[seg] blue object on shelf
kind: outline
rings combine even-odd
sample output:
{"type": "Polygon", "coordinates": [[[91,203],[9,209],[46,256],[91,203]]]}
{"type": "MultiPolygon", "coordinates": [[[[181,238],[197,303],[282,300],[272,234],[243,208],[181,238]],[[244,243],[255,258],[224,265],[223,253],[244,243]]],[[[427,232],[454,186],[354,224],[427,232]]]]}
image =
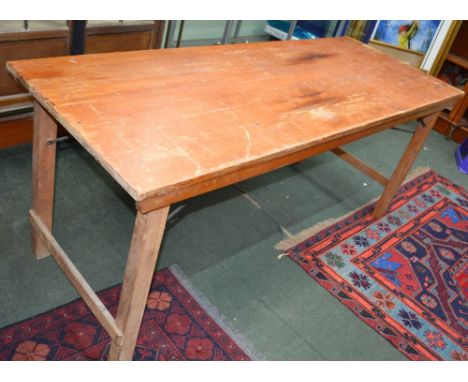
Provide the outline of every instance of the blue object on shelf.
{"type": "Polygon", "coordinates": [[[369,20],[365,28],[363,37],[361,41],[365,43],[368,43],[371,37],[377,23],[377,21],[375,20],[369,20]]]}
{"type": "MultiPolygon", "coordinates": [[[[298,20],[292,35],[292,39],[314,39],[322,37],[337,37],[346,35],[350,22],[349,20],[298,20]]],[[[265,32],[279,39],[283,40],[287,38],[291,22],[287,20],[267,20],[265,28],[265,32]]],[[[378,22],[375,20],[368,20],[366,23],[360,39],[363,43],[368,43],[378,22]]]]}
{"type": "MultiPolygon", "coordinates": [[[[265,29],[266,32],[280,39],[286,39],[289,29],[290,25],[290,21],[280,20],[268,20],[265,29]]],[[[317,36],[310,32],[304,29],[300,26],[296,24],[292,37],[294,39],[314,39],[321,36],[317,36]]]]}
{"type": "Polygon", "coordinates": [[[460,144],[455,153],[456,159],[458,170],[465,174],[468,174],[468,139],[467,137],[462,144],[460,144]]]}
{"type": "MultiPolygon", "coordinates": [[[[298,20],[296,29],[300,28],[300,29],[304,34],[308,33],[315,36],[315,38],[320,37],[325,37],[329,34],[333,21],[331,20],[298,20]]],[[[337,21],[334,31],[332,35],[335,36],[340,23],[337,21]]]]}
{"type": "MultiPolygon", "coordinates": [[[[349,21],[319,20],[298,20],[292,35],[292,39],[314,39],[322,37],[343,35],[346,31],[349,21]]],[[[264,31],[275,37],[281,39],[286,39],[287,37],[290,26],[290,21],[284,20],[268,20],[264,31]]]]}

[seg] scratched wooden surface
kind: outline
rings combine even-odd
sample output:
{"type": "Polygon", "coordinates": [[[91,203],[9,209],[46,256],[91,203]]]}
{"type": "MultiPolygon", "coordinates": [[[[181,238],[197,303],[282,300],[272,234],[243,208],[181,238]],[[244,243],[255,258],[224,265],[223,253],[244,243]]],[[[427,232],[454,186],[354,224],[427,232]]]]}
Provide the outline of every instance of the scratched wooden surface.
{"type": "Polygon", "coordinates": [[[8,63],[8,69],[34,96],[111,174],[137,202],[152,196],[166,194],[186,185],[209,179],[261,161],[265,161],[390,121],[398,122],[420,111],[435,112],[455,102],[462,93],[438,80],[349,38],[292,41],[130,52],[18,61],[8,63]]]}

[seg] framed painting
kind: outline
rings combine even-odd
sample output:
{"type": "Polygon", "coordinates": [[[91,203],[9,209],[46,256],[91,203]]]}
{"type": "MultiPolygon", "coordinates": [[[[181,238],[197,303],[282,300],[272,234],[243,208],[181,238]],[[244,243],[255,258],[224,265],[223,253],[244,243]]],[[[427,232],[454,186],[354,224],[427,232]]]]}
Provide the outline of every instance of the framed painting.
{"type": "Polygon", "coordinates": [[[418,52],[424,54],[428,51],[432,41],[438,30],[442,20],[379,20],[374,30],[371,40],[373,42],[396,47],[400,49],[418,52]]]}

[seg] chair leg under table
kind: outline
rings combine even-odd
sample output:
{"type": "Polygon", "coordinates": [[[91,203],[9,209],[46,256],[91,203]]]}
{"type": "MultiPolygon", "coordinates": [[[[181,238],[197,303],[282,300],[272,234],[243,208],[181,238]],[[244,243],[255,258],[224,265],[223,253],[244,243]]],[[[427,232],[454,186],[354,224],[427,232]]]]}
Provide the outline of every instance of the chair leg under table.
{"type": "MultiPolygon", "coordinates": [[[[53,118],[36,102],[34,102],[34,114],[33,121],[34,125],[33,136],[32,176],[32,209],[41,219],[49,230],[52,231],[55,179],[56,144],[50,142],[56,139],[57,135],[57,124],[53,118]]],[[[50,255],[44,244],[33,227],[32,232],[32,247],[33,253],[37,259],[43,258],[50,255]]]]}
{"type": "Polygon", "coordinates": [[[372,214],[376,218],[380,218],[387,212],[392,200],[408,173],[423,145],[427,137],[430,133],[437,119],[439,113],[436,113],[423,118],[423,122],[417,128],[399,162],[391,177],[389,182],[377,203],[372,214]]]}
{"type": "Polygon", "coordinates": [[[133,355],[152,279],[167,218],[169,207],[165,207],[144,214],[140,211],[137,211],[136,221],[126,267],[116,321],[123,334],[120,343],[112,342],[109,353],[109,360],[131,360],[133,355]]]}

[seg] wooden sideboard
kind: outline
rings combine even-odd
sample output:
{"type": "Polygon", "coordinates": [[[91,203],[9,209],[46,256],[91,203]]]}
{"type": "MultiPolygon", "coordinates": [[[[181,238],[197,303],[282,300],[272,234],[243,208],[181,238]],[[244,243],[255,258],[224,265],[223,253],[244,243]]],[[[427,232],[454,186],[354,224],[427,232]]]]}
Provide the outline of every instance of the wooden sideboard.
{"type": "MultiPolygon", "coordinates": [[[[467,113],[468,103],[468,81],[463,86],[466,95],[451,109],[443,111],[434,128],[442,134],[459,143],[463,142],[468,136],[468,117],[467,113]]],[[[456,35],[442,64],[436,74],[440,77],[443,77],[445,71],[451,66],[455,66],[465,73],[465,79],[468,72],[468,21],[463,21],[456,35]]]]}
{"type": "MultiPolygon", "coordinates": [[[[70,55],[73,47],[71,35],[75,21],[69,21],[61,28],[46,30],[29,30],[0,33],[0,149],[20,144],[31,142],[32,138],[32,99],[21,85],[17,84],[6,71],[5,62],[13,60],[70,55]]],[[[165,24],[165,21],[147,21],[147,22],[124,24],[90,24],[86,26],[84,34],[84,53],[104,53],[108,52],[153,49],[160,48],[165,24]]],[[[65,130],[59,130],[59,134],[65,134],[65,130]]]]}

